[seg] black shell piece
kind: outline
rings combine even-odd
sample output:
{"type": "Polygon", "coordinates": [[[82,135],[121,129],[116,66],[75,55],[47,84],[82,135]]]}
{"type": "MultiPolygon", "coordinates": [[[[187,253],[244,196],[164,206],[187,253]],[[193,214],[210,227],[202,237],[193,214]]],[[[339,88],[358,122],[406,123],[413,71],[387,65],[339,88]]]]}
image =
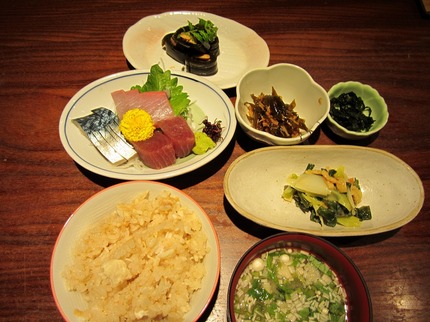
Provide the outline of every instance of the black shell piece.
{"type": "Polygon", "coordinates": [[[208,50],[203,44],[192,44],[183,40],[179,36],[179,34],[187,29],[185,27],[177,30],[176,32],[165,35],[162,40],[162,45],[168,55],[177,61],[185,65],[186,71],[197,75],[208,76],[216,74],[218,70],[217,65],[217,57],[220,53],[219,48],[219,42],[217,37],[210,45],[208,50]],[[209,55],[209,59],[202,59],[198,57],[206,54],[209,55]]]}
{"type": "Polygon", "coordinates": [[[213,56],[217,56],[220,54],[219,47],[219,40],[217,36],[214,41],[210,42],[203,43],[199,42],[195,44],[189,42],[180,37],[181,33],[188,32],[190,28],[187,26],[178,29],[173,35],[172,41],[174,42],[176,47],[180,50],[194,52],[198,55],[199,54],[204,54],[206,53],[213,56]]]}

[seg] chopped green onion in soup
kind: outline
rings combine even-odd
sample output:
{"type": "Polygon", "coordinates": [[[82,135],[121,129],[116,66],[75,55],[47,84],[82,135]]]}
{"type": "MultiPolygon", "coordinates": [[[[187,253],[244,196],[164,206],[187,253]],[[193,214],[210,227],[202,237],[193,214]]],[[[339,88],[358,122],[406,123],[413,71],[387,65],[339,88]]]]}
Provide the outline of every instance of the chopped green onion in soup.
{"type": "Polygon", "coordinates": [[[313,255],[302,250],[282,248],[264,253],[252,261],[243,272],[236,287],[234,302],[234,310],[237,321],[346,321],[346,293],[333,270],[326,264],[322,262],[313,255]]]}

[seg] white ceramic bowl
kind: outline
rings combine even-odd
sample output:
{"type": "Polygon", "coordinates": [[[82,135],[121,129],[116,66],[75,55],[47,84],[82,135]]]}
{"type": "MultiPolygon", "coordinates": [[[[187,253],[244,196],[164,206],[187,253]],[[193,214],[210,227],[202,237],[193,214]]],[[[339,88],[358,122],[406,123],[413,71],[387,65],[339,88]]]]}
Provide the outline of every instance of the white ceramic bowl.
{"type": "Polygon", "coordinates": [[[220,272],[220,250],[218,237],[209,217],[201,207],[191,198],[180,190],[162,183],[150,181],[130,181],[107,188],[96,194],[83,203],[70,217],[59,234],[52,254],[50,272],[51,288],[58,309],[66,321],[79,321],[73,312],[76,307],[85,307],[85,302],[82,295],[75,292],[71,292],[66,289],[62,273],[67,265],[72,262],[72,250],[80,235],[90,226],[103,220],[105,216],[111,214],[118,203],[129,202],[142,192],[147,191],[154,197],[163,191],[167,191],[178,197],[182,205],[193,211],[202,222],[202,228],[206,235],[210,251],[204,259],[206,274],[202,281],[202,288],[193,295],[191,302],[191,309],[184,317],[186,321],[196,320],[203,314],[210,302],[217,288],[220,272]]]}
{"type": "Polygon", "coordinates": [[[271,145],[295,145],[307,140],[310,136],[326,118],[329,112],[330,102],[326,91],[318,84],[313,79],[307,71],[300,67],[292,64],[282,63],[263,68],[255,69],[243,75],[239,81],[237,87],[237,96],[235,106],[236,117],[239,124],[246,134],[258,141],[271,145]],[[252,127],[247,117],[247,109],[245,105],[246,102],[253,102],[251,95],[270,94],[272,93],[272,86],[284,102],[289,104],[294,99],[296,103],[295,110],[300,117],[304,119],[309,131],[297,137],[291,138],[282,138],[256,129],[252,127]]]}
{"type": "Polygon", "coordinates": [[[387,123],[389,115],[387,106],[384,99],[377,90],[368,85],[353,81],[349,81],[347,82],[341,82],[335,85],[328,91],[329,99],[337,97],[343,93],[353,92],[362,99],[365,105],[370,107],[372,111],[371,115],[375,121],[368,132],[359,132],[348,130],[333,119],[329,113],[327,121],[329,127],[336,135],[349,140],[357,140],[364,139],[380,131],[387,123]]]}

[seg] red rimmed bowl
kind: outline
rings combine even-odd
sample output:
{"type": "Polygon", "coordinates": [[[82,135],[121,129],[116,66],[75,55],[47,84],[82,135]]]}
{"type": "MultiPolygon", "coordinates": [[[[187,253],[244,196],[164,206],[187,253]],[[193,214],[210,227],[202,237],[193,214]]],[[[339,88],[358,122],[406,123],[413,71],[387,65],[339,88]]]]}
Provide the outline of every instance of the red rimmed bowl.
{"type": "MultiPolygon", "coordinates": [[[[207,245],[209,251],[204,258],[203,264],[206,271],[201,283],[201,287],[193,293],[189,303],[191,309],[182,317],[187,321],[196,320],[201,317],[209,306],[218,286],[221,262],[219,240],[215,229],[208,215],[198,203],[182,191],[172,186],[163,183],[152,181],[131,181],[118,184],[104,189],[92,196],[80,205],[69,218],[62,229],[55,244],[51,259],[50,276],[52,293],[58,309],[61,314],[66,321],[81,321],[80,317],[75,314],[75,310],[85,311],[89,306],[83,293],[69,290],[63,274],[66,268],[76,264],[75,247],[83,242],[83,237],[88,235],[88,230],[103,225],[119,205],[124,203],[129,204],[138,196],[148,192],[150,201],[166,192],[179,201],[181,207],[172,212],[175,218],[182,218],[180,214],[191,211],[201,223],[201,231],[207,238],[207,245]]],[[[111,251],[107,253],[115,253],[114,261],[99,261],[96,255],[92,260],[102,264],[102,272],[114,278],[123,276],[122,272],[126,271],[132,267],[109,265],[113,263],[119,263],[115,259],[120,259],[128,264],[134,261],[131,257],[124,258],[123,252],[111,251]]],[[[135,228],[143,238],[136,238],[135,248],[146,247],[146,243],[154,243],[150,238],[156,234],[166,234],[166,228],[162,225],[155,225],[150,227],[151,231],[135,228]]],[[[166,258],[171,261],[177,261],[179,256],[166,255],[170,249],[164,252],[164,246],[161,242],[151,247],[160,250],[154,257],[166,258]]],[[[116,240],[115,236],[128,236],[129,231],[119,230],[117,234],[101,235],[103,239],[110,239],[110,245],[115,246],[116,240]]],[[[160,279],[180,278],[172,270],[172,275],[164,275],[160,279]]],[[[135,305],[133,308],[137,319],[143,310],[135,305]]],[[[196,255],[201,253],[202,249],[195,246],[190,248],[196,255]]],[[[129,288],[122,288],[122,295],[129,288]]],[[[142,207],[135,211],[143,213],[142,207]]],[[[133,293],[139,299],[140,293],[133,293]]],[[[124,243],[122,249],[128,250],[124,243]]],[[[193,223],[193,230],[197,225],[193,223]]],[[[179,226],[177,230],[183,231],[179,226]]],[[[166,235],[166,240],[170,235],[166,235]]],[[[171,301],[175,300],[172,296],[171,301]]]]}
{"type": "Polygon", "coordinates": [[[227,318],[229,322],[234,322],[238,321],[235,316],[234,301],[237,286],[240,278],[246,267],[252,263],[254,259],[267,252],[272,250],[285,248],[295,250],[304,251],[309,253],[328,266],[337,276],[346,293],[346,321],[359,322],[372,321],[372,305],[369,291],[362,275],[358,268],[348,256],[340,249],[333,244],[322,238],[308,234],[296,233],[280,233],[264,239],[258,242],[245,252],[238,262],[232,274],[228,290],[227,305],[227,318]]]}

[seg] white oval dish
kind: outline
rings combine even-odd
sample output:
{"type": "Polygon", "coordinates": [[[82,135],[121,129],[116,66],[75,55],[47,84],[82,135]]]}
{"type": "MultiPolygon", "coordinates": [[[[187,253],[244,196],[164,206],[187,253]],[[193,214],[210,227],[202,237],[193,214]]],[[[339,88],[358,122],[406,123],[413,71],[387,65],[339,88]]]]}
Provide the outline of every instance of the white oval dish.
{"type": "Polygon", "coordinates": [[[201,18],[212,21],[218,29],[218,35],[220,46],[220,54],[217,59],[218,71],[215,75],[204,77],[223,89],[235,87],[240,77],[247,71],[256,68],[268,66],[270,55],[269,49],[265,41],[253,30],[233,20],[209,13],[196,11],[173,11],[144,17],[129,28],[123,36],[123,52],[129,63],[136,69],[146,69],[155,64],[159,63],[163,68],[181,72],[185,66],[172,58],[162,49],[161,42],[163,37],[167,34],[175,31],[181,27],[187,25],[189,21],[195,24],[201,18]]]}
{"type": "Polygon", "coordinates": [[[104,77],[89,84],[76,93],[65,106],[59,121],[59,133],[62,144],[66,151],[74,161],[86,169],[97,174],[112,178],[124,180],[156,180],[168,178],[184,174],[200,167],[215,159],[228,145],[233,138],[237,123],[234,113],[234,107],[231,101],[225,93],[215,85],[200,77],[182,72],[172,72],[172,76],[178,78],[178,84],[183,86],[183,91],[188,93],[191,101],[191,112],[196,123],[207,117],[209,121],[220,120],[222,128],[222,139],[215,148],[202,155],[191,155],[178,160],[173,165],[159,170],[148,168],[142,169],[117,167],[105,159],[78,127],[74,124],[73,119],[90,114],[92,109],[103,106],[116,112],[111,93],[118,89],[128,90],[134,85],[143,85],[146,81],[149,70],[135,70],[122,72],[104,77]]]}
{"type": "Polygon", "coordinates": [[[202,288],[195,293],[191,301],[191,309],[185,316],[185,320],[195,320],[203,314],[215,293],[219,279],[220,271],[220,248],[218,236],[210,219],[204,210],[193,199],[177,188],[159,182],[143,181],[129,181],[104,189],[87,200],[71,215],[62,229],[56,241],[51,260],[50,273],[51,289],[58,308],[66,321],[79,321],[73,312],[76,307],[84,308],[86,304],[81,294],[74,292],[70,292],[66,289],[62,275],[66,265],[72,262],[72,249],[78,238],[83,233],[91,226],[99,222],[113,211],[118,203],[129,202],[140,194],[148,190],[151,196],[155,197],[163,191],[167,191],[179,198],[182,205],[193,211],[202,222],[202,229],[206,234],[210,251],[204,260],[206,274],[202,281],[202,288]]]}
{"type": "Polygon", "coordinates": [[[377,149],[352,146],[297,146],[287,147],[264,147],[247,153],[235,160],[227,170],[224,180],[224,186],[225,196],[235,210],[245,217],[261,225],[285,231],[302,232],[322,236],[352,236],[367,235],[385,232],[398,228],[408,223],[419,213],[424,201],[424,191],[422,183],[415,171],[399,158],[387,152],[377,149]],[[321,226],[309,219],[309,214],[305,214],[292,202],[284,201],[281,196],[288,177],[291,173],[301,174],[309,163],[314,163],[316,168],[344,166],[348,176],[358,178],[363,192],[363,198],[360,205],[369,205],[372,212],[372,220],[363,221],[360,227],[356,228],[344,227],[340,225],[333,227],[321,226]]]}

